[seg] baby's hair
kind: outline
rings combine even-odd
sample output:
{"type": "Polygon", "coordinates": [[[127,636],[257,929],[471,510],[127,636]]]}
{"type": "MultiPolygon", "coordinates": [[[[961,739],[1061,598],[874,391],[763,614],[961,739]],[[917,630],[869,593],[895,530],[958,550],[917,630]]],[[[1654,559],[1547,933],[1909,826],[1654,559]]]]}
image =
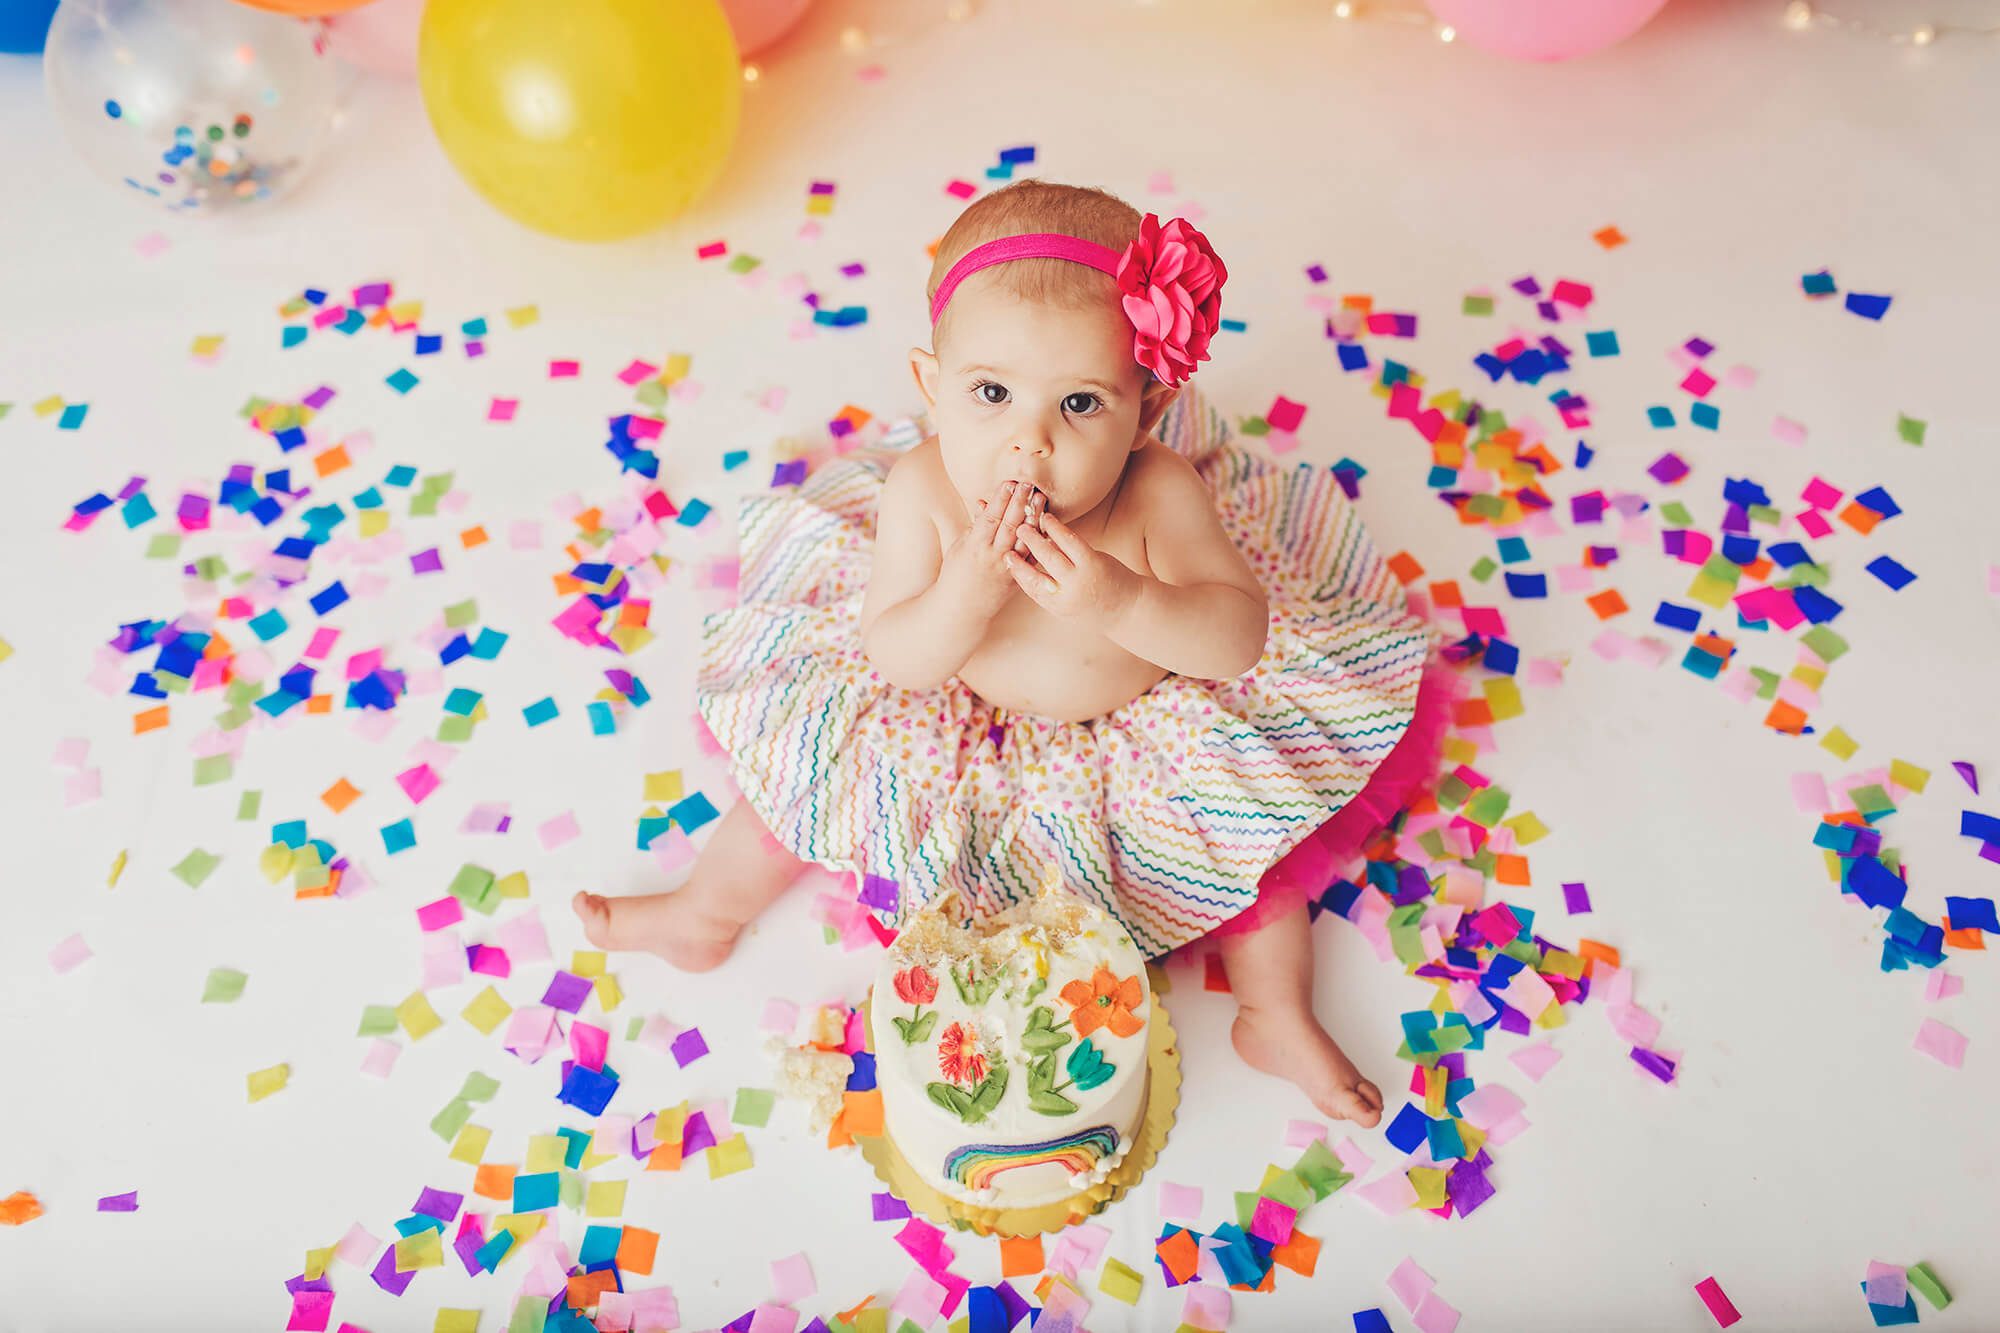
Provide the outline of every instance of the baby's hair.
{"type": "MultiPolygon", "coordinates": [[[[974,248],[989,241],[1018,234],[1049,232],[1081,238],[1120,252],[1140,234],[1141,213],[1113,195],[1099,189],[1023,179],[977,199],[964,210],[940,240],[926,289],[926,305],[955,263],[974,248]]],[[[987,269],[1007,292],[1023,300],[1076,309],[1105,300],[1109,278],[1092,268],[1063,259],[1040,257],[1014,260],[987,269]]],[[[953,312],[949,304],[933,333],[933,347],[941,343],[953,312]]]]}

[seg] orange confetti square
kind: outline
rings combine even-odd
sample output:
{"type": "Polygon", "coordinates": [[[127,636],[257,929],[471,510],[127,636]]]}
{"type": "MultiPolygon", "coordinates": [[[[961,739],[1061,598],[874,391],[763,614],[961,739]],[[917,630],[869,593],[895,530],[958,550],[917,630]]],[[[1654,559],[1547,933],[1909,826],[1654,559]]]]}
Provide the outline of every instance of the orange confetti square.
{"type": "Polygon", "coordinates": [[[1454,609],[1464,606],[1462,593],[1456,579],[1430,583],[1428,590],[1434,606],[1443,609],[1454,609]]]}
{"type": "Polygon", "coordinates": [[[43,1209],[35,1195],[25,1191],[17,1191],[0,1202],[0,1225],[19,1226],[43,1215],[43,1209]]]}
{"type": "Polygon", "coordinates": [[[489,536],[484,527],[476,525],[463,531],[460,536],[463,549],[472,549],[488,542],[489,536]]]}
{"type": "Polygon", "coordinates": [[[1983,930],[1977,927],[1952,928],[1948,916],[1942,922],[1944,930],[1944,943],[1952,947],[1969,950],[1984,951],[1983,930]]]}
{"type": "Polygon", "coordinates": [[[170,719],[170,707],[164,704],[139,712],[133,716],[133,735],[139,735],[168,726],[170,719]]]}
{"type": "Polygon", "coordinates": [[[618,1270],[650,1276],[654,1268],[659,1238],[658,1233],[640,1227],[625,1225],[615,1257],[618,1270]]]}
{"type": "Polygon", "coordinates": [[[837,415],[837,419],[845,420],[853,429],[858,430],[865,426],[873,419],[872,414],[857,406],[850,404],[844,406],[837,415]]]}
{"type": "Polygon", "coordinates": [[[1373,308],[1372,295],[1343,295],[1340,306],[1344,309],[1354,310],[1364,315],[1372,313],[1373,308]]]}
{"type": "Polygon", "coordinates": [[[884,1131],[882,1094],[878,1088],[861,1091],[847,1091],[842,1094],[842,1111],[847,1131],[852,1135],[868,1137],[880,1137],[884,1131]]]}
{"type": "Polygon", "coordinates": [[[317,473],[322,478],[330,476],[350,466],[351,460],[343,445],[337,445],[324,451],[315,457],[314,462],[317,473]]]}
{"type": "Polygon", "coordinates": [[[1856,501],[1852,501],[1839,512],[1840,519],[1856,531],[1865,534],[1870,533],[1881,520],[1881,515],[1856,501]]]}
{"type": "Polygon", "coordinates": [[[1042,1237],[1038,1234],[1023,1237],[1005,1236],[1000,1238],[1002,1277],[1028,1276],[1041,1272],[1045,1266],[1042,1237]]]}
{"type": "Polygon", "coordinates": [[[1627,243],[1628,239],[1617,226],[1607,226],[1591,234],[1594,240],[1603,248],[1608,251],[1627,243]]]}
{"type": "Polygon", "coordinates": [[[1275,1247],[1272,1252],[1272,1260],[1305,1277],[1313,1277],[1321,1245],[1320,1240],[1294,1228],[1291,1238],[1285,1244],[1275,1247]]]}
{"type": "Polygon", "coordinates": [[[602,511],[596,507],[591,507],[578,513],[574,518],[574,522],[580,531],[587,533],[596,531],[602,525],[602,511]]]}
{"type": "Polygon", "coordinates": [[[1158,1243],[1156,1249],[1160,1260],[1178,1285],[1187,1282],[1194,1274],[1198,1265],[1199,1249],[1190,1232],[1181,1229],[1168,1239],[1158,1243]]]}
{"type": "Polygon", "coordinates": [[[1592,966],[1596,962],[1601,961],[1612,967],[1620,966],[1620,951],[1614,947],[1589,939],[1579,939],[1576,954],[1586,960],[1586,976],[1590,973],[1592,966]]]}
{"type": "Polygon", "coordinates": [[[1424,574],[1424,567],[1406,551],[1393,555],[1387,563],[1399,582],[1406,586],[1424,574]]]}
{"type": "Polygon", "coordinates": [[[571,1309],[581,1310],[596,1306],[602,1293],[618,1290],[616,1273],[607,1269],[573,1275],[567,1280],[566,1299],[571,1309]]]}
{"type": "Polygon", "coordinates": [[[1512,886],[1530,886],[1531,882],[1528,857],[1517,854],[1495,854],[1494,877],[1497,883],[1512,886]]]}
{"type": "Polygon", "coordinates": [[[330,694],[319,694],[310,697],[306,704],[306,710],[309,715],[322,715],[332,713],[333,699],[330,694]]]}
{"type": "Polygon", "coordinates": [[[336,813],[343,813],[362,793],[343,777],[321,794],[320,800],[336,813]]]}
{"type": "Polygon", "coordinates": [[[1489,702],[1482,698],[1455,701],[1453,709],[1454,723],[1461,728],[1491,726],[1494,720],[1489,702]]]}
{"type": "Polygon", "coordinates": [[[1217,953],[1207,953],[1204,958],[1205,971],[1204,980],[1204,989],[1211,992],[1233,993],[1221,956],[1217,953]]]}
{"type": "Polygon", "coordinates": [[[1764,720],[1765,725],[1781,733],[1801,735],[1809,717],[1805,712],[1789,702],[1780,700],[1775,702],[1764,720]]]}
{"type": "Polygon", "coordinates": [[[571,574],[564,572],[552,576],[552,581],[557,595],[565,597],[581,593],[584,589],[584,585],[571,574]]]}
{"type": "Polygon", "coordinates": [[[683,1158],[683,1144],[679,1141],[669,1143],[663,1142],[657,1145],[648,1157],[646,1171],[677,1171],[681,1169],[683,1158]]]}
{"type": "Polygon", "coordinates": [[[1628,604],[1616,588],[1604,590],[1587,598],[1586,602],[1595,613],[1600,620],[1607,620],[1626,613],[1629,609],[1628,604]]]}
{"type": "Polygon", "coordinates": [[[510,1202],[513,1195],[513,1183],[518,1168],[509,1164],[481,1164],[476,1168],[474,1192],[481,1197],[510,1202]]]}

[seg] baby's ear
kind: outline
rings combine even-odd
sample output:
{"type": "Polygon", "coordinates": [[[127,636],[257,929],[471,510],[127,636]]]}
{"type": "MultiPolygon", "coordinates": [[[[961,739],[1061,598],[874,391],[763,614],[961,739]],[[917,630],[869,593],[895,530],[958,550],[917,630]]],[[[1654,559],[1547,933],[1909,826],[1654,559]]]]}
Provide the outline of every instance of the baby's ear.
{"type": "Polygon", "coordinates": [[[1134,448],[1147,437],[1152,435],[1165,413],[1182,391],[1179,387],[1170,387],[1149,375],[1143,390],[1138,434],[1134,442],[1134,448]]]}
{"type": "Polygon", "coordinates": [[[934,408],[937,401],[937,387],[939,371],[938,359],[934,352],[919,348],[911,348],[910,363],[913,375],[928,407],[934,408]]]}

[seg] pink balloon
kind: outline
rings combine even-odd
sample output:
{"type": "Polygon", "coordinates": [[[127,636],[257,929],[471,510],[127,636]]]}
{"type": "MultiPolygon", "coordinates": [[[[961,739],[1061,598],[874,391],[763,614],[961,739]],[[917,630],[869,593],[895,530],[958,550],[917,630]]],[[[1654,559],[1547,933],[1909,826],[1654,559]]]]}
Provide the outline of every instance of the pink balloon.
{"type": "Polygon", "coordinates": [[[375,0],[359,8],[326,19],[331,53],[352,64],[381,73],[412,78],[417,70],[418,33],[425,0],[375,0]]]}
{"type": "Polygon", "coordinates": [[[1523,60],[1554,61],[1576,58],[1612,45],[1636,32],[1661,9],[1667,0],[1427,0],[1431,12],[1441,21],[1452,26],[1466,40],[1492,53],[1523,60]]]}
{"type": "Polygon", "coordinates": [[[802,17],[812,0],[721,0],[721,6],[731,25],[741,56],[746,58],[761,51],[785,35],[802,17]]]}

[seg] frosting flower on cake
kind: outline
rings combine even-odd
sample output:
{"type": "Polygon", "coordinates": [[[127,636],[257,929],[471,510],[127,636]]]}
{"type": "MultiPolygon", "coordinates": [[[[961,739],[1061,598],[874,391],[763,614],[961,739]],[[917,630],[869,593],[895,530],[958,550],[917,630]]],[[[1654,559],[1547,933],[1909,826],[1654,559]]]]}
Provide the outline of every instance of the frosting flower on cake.
{"type": "Polygon", "coordinates": [[[1141,1030],[1144,1022],[1131,1011],[1142,1001],[1143,991],[1137,974],[1120,980],[1108,967],[1099,964],[1088,984],[1079,979],[1070,981],[1060,992],[1060,998],[1072,1007],[1071,1022],[1078,1037],[1086,1036],[1100,1027],[1108,1028],[1114,1036],[1129,1037],[1141,1030]]]}
{"type": "Polygon", "coordinates": [[[914,965],[894,973],[893,984],[896,995],[904,1002],[919,1005],[930,1003],[935,999],[938,988],[937,980],[929,971],[920,965],[914,965]]]}
{"type": "Polygon", "coordinates": [[[968,1025],[955,1022],[945,1028],[937,1047],[939,1071],[945,1079],[960,1086],[969,1087],[979,1084],[987,1077],[988,1059],[982,1048],[976,1031],[968,1025]]]}

